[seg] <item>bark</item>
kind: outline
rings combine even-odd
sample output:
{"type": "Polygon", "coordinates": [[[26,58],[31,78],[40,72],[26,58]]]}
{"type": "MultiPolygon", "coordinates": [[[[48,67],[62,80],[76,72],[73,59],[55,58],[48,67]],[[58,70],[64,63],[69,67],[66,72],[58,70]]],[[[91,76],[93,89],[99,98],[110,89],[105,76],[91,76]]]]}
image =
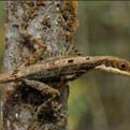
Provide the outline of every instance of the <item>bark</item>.
{"type": "MultiPolygon", "coordinates": [[[[77,27],[76,12],[77,2],[71,1],[47,1],[39,0],[35,1],[7,1],[7,13],[6,36],[6,44],[4,60],[4,70],[8,72],[9,71],[13,71],[24,63],[27,65],[27,63],[30,64],[34,62],[39,62],[48,58],[48,57],[61,56],[66,55],[73,54],[73,48],[72,41],[73,35],[77,27]]],[[[53,81],[48,84],[48,86],[55,88],[60,91],[60,96],[56,97],[51,100],[52,96],[51,94],[43,94],[35,88],[25,84],[24,82],[15,82],[4,85],[5,91],[5,95],[3,109],[3,124],[4,130],[65,130],[67,125],[67,105],[69,90],[67,83],[62,83],[62,85],[60,81],[53,81]]]]}

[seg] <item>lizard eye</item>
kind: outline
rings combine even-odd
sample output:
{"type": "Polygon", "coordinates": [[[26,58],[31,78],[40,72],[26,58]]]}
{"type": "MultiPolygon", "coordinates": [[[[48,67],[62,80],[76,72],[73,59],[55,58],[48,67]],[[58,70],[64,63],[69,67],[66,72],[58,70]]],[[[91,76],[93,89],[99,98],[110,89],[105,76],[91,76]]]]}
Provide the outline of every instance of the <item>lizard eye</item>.
{"type": "Polygon", "coordinates": [[[127,70],[128,68],[128,64],[126,63],[120,63],[119,65],[119,69],[123,70],[127,70]]]}

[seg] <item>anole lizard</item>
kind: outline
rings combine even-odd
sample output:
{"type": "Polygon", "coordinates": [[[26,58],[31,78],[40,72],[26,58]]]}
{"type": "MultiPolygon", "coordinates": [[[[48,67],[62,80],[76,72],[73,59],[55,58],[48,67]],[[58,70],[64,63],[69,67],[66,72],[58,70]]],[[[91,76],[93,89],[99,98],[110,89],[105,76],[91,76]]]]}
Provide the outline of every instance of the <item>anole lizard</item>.
{"type": "Polygon", "coordinates": [[[76,77],[93,69],[98,69],[106,71],[111,72],[117,73],[130,76],[130,62],[127,61],[119,58],[108,56],[75,56],[73,57],[63,57],[51,58],[43,62],[28,66],[29,67],[22,67],[18,69],[12,73],[1,74],[0,77],[0,83],[3,83],[15,81],[19,81],[23,79],[35,80],[40,81],[47,83],[51,81],[61,80],[62,79],[66,81],[73,80],[71,79],[76,79],[76,77]]]}
{"type": "MultiPolygon", "coordinates": [[[[23,36],[23,42],[25,39],[25,43],[34,43],[33,46],[32,44],[33,48],[37,52],[39,52],[39,48],[43,50],[43,54],[40,53],[33,56],[30,58],[29,62],[23,63],[25,64],[21,67],[15,71],[10,73],[2,74],[0,76],[0,82],[3,83],[19,81],[23,81],[27,84],[27,88],[29,86],[36,89],[44,95],[46,93],[54,94],[59,95],[58,90],[53,88],[53,83],[57,81],[59,81],[58,82],[62,80],[67,82],[75,79],[82,74],[94,69],[100,69],[102,70],[116,72],[121,74],[130,75],[130,63],[121,59],[116,58],[112,57],[86,57],[82,56],[68,57],[62,57],[59,50],[64,50],[65,53],[68,45],[67,45],[66,41],[62,40],[60,45],[59,43],[60,39],[59,41],[58,37],[63,35],[64,33],[61,35],[55,32],[62,32],[61,28],[62,22],[56,22],[54,21],[59,21],[59,18],[64,24],[63,28],[67,34],[69,34],[67,37],[72,35],[73,31],[71,23],[73,23],[75,19],[75,14],[73,19],[73,14],[71,17],[71,13],[69,8],[68,7],[64,13],[68,15],[64,15],[65,19],[65,22],[60,15],[57,15],[58,17],[54,17],[53,14],[56,14],[56,10],[55,13],[50,13],[50,18],[54,18],[55,19],[50,19],[51,23],[50,24],[51,26],[47,28],[43,34],[44,31],[41,31],[42,33],[39,33],[39,29],[34,22],[28,22],[28,21],[24,23],[27,23],[27,29],[29,33],[31,27],[31,32],[35,32],[36,33],[32,35],[27,35],[29,34],[23,31],[21,35],[23,36]],[[34,63],[36,60],[35,61],[35,56],[38,61],[41,57],[45,57],[44,52],[47,52],[49,47],[53,55],[51,56],[59,55],[59,57],[57,58],[52,58],[39,63],[33,64],[35,65],[30,65],[30,63],[34,63]],[[36,34],[40,34],[41,37],[37,39],[34,35],[36,34]],[[59,46],[64,44],[61,43],[66,43],[64,47],[59,47],[59,46]],[[38,51],[36,50],[35,45],[38,45],[38,51]],[[46,32],[49,29],[51,33],[46,32]],[[31,25],[32,24],[33,26],[28,26],[29,24],[31,25]],[[44,44],[44,39],[45,41],[45,47],[44,44]],[[30,66],[24,66],[24,65],[29,65],[30,66]],[[57,23],[61,23],[57,25],[56,26],[57,23]],[[52,85],[49,84],[52,83],[52,85]],[[70,24],[71,26],[68,25],[70,24]],[[47,42],[50,41],[52,42],[47,42]]],[[[50,98],[41,105],[38,107],[38,111],[43,107],[45,103],[52,99],[54,97],[50,98]]],[[[42,19],[38,13],[36,19],[37,21],[41,21],[39,20],[41,19],[45,20],[43,16],[42,19]]],[[[50,12],[49,8],[47,11],[42,10],[44,11],[42,12],[50,12]]],[[[17,16],[19,19],[20,21],[21,19],[22,18],[17,16]]],[[[44,26],[40,26],[45,28],[46,26],[43,25],[44,26]]],[[[42,25],[40,22],[39,23],[38,25],[42,25]]],[[[32,19],[32,21],[36,20],[34,19],[32,19]]],[[[36,118],[37,116],[37,111],[36,113],[36,118]]],[[[30,51],[30,48],[27,49],[30,51]]],[[[14,112],[15,114],[15,110],[13,110],[14,112]]],[[[76,28],[75,25],[74,28],[76,28]]],[[[52,8],[51,11],[52,12],[52,8]]]]}

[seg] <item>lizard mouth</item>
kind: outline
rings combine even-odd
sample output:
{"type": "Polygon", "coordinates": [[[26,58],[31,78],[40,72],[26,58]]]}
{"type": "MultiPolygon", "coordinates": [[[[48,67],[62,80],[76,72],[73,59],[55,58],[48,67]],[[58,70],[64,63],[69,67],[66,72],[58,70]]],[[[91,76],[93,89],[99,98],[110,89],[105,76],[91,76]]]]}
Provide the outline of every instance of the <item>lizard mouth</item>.
{"type": "Polygon", "coordinates": [[[122,75],[130,76],[130,72],[122,69],[111,67],[113,66],[107,66],[103,64],[101,65],[100,65],[94,68],[97,70],[106,71],[104,72],[109,72],[122,75]]]}

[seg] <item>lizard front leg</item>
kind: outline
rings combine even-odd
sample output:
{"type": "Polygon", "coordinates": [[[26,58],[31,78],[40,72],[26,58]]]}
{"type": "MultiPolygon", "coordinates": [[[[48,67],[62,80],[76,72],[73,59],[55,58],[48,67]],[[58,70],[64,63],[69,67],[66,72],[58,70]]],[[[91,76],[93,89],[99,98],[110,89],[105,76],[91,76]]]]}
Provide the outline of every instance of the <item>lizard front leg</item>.
{"type": "Polygon", "coordinates": [[[28,130],[30,130],[34,129],[34,127],[38,125],[36,125],[38,122],[39,119],[42,125],[45,121],[46,120],[40,120],[43,119],[39,117],[44,116],[44,117],[47,121],[50,115],[51,112],[52,119],[57,120],[61,120],[63,118],[64,114],[61,114],[60,111],[62,108],[62,107],[61,103],[57,100],[55,100],[55,98],[60,96],[60,92],[57,89],[53,88],[50,86],[41,82],[33,80],[29,80],[25,79],[23,81],[26,85],[31,87],[37,90],[43,95],[47,94],[48,96],[48,94],[52,96],[49,98],[37,107],[35,111],[33,116],[33,120],[30,124],[28,128],[28,130]],[[60,118],[60,119],[58,118],[59,116],[60,118]]]}
{"type": "Polygon", "coordinates": [[[31,86],[30,87],[35,89],[39,91],[42,95],[47,94],[52,95],[53,98],[57,97],[55,96],[60,96],[60,93],[57,89],[53,88],[46,84],[38,81],[32,80],[24,79],[22,80],[27,86],[31,86]]]}

